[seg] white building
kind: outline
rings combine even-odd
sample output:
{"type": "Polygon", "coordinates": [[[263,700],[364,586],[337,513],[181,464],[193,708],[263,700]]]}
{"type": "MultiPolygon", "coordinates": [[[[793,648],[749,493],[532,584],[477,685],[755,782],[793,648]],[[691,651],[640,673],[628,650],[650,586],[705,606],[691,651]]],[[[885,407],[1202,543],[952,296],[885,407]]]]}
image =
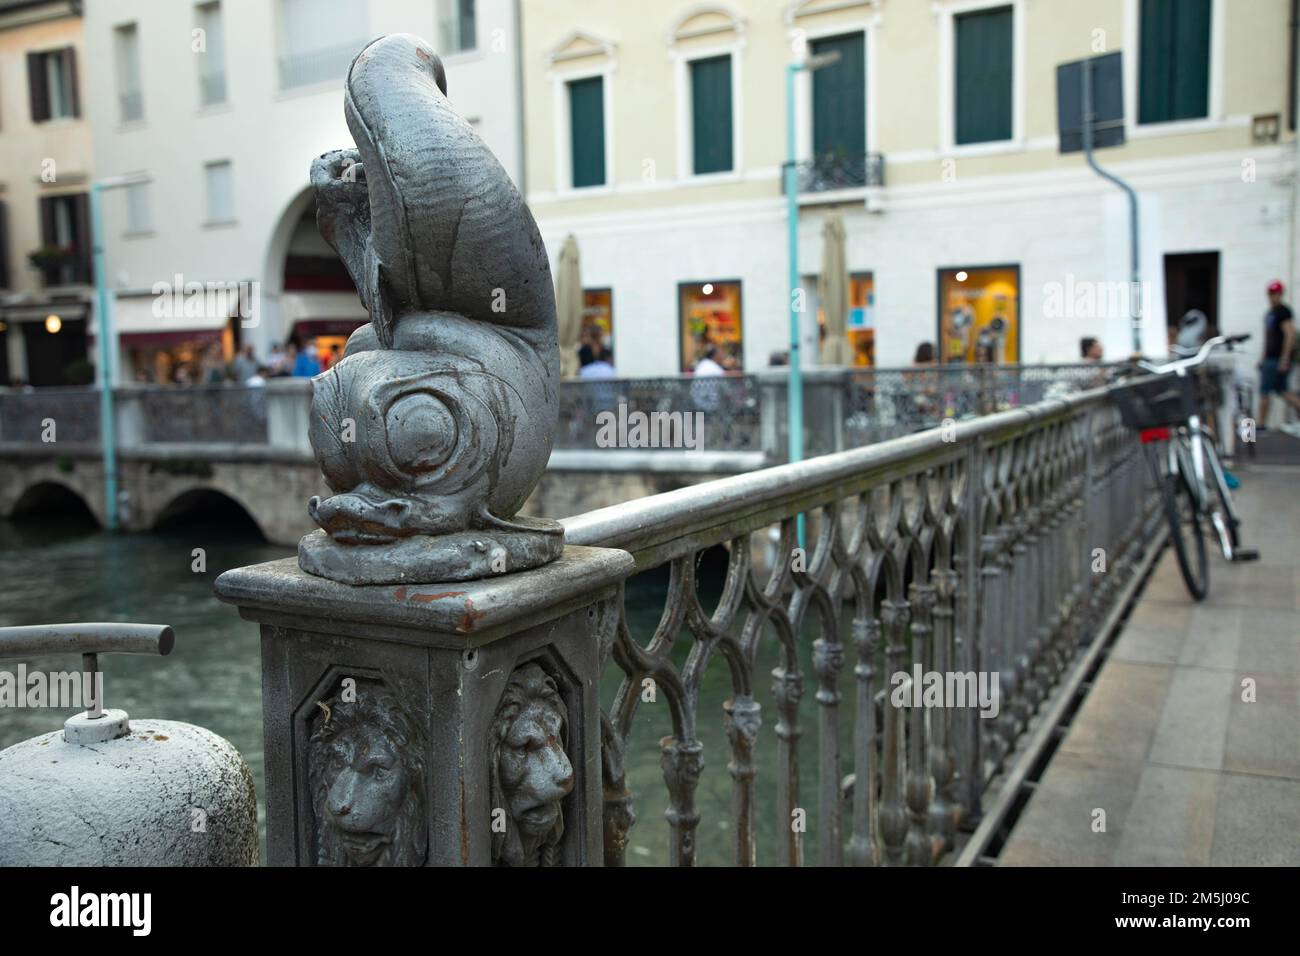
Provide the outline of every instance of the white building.
{"type": "Polygon", "coordinates": [[[515,0],[89,0],[85,10],[86,87],[98,175],[139,180],[105,194],[107,272],[121,344],[119,376],[171,377],[180,365],[192,370],[199,355],[217,343],[228,360],[237,346],[251,342],[261,359],[291,334],[326,351],[366,317],[339,262],[317,233],[308,176],[311,161],[320,153],[353,145],[343,116],[342,81],[352,57],[373,37],[405,31],[428,39],[444,55],[451,101],[475,127],[518,183],[523,166],[515,0]],[[204,306],[185,291],[192,283],[217,287],[204,306]],[[174,309],[158,291],[177,293],[174,309]]]}

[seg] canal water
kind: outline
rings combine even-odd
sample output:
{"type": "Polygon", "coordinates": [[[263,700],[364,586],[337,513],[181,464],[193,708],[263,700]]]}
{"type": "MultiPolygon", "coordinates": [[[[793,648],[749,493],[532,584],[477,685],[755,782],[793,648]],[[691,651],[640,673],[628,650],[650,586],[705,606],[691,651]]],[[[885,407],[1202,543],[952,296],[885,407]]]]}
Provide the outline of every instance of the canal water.
{"type": "MultiPolygon", "coordinates": [[[[230,741],[247,760],[256,780],[261,818],[265,790],[261,719],[261,678],[257,627],[211,595],[212,581],[226,569],[290,556],[292,550],[267,544],[242,511],[216,508],[203,519],[146,534],[112,535],[99,531],[90,520],[42,515],[0,525],[0,625],[108,620],[170,624],[178,635],[175,650],[168,658],[108,655],[101,659],[107,706],[126,709],[132,716],[180,720],[206,727],[230,741]],[[196,570],[195,549],[203,549],[204,568],[196,570]]],[[[731,823],[732,784],[721,707],[731,695],[729,670],[719,654],[709,665],[698,708],[706,764],[696,796],[702,818],[697,835],[697,861],[704,865],[728,865],[734,858],[734,834],[731,823]]],[[[660,739],[672,733],[668,706],[661,693],[655,702],[641,704],[627,749],[627,773],[638,819],[629,839],[628,865],[662,865],[668,862],[667,797],[660,764],[660,739]]],[[[776,818],[776,714],[768,676],[776,663],[773,641],[767,638],[756,671],[756,695],[762,706],[763,728],[754,756],[758,769],[756,804],[759,863],[772,864],[779,828],[792,825],[776,818]]],[[[810,661],[804,660],[805,698],[801,708],[803,777],[800,794],[807,809],[805,861],[816,862],[816,719],[810,661]]],[[[651,572],[631,580],[626,588],[629,625],[640,643],[648,641],[662,610],[668,575],[651,572]]],[[[0,709],[0,748],[58,728],[72,711],[0,709]]],[[[701,602],[708,612],[716,605],[725,571],[725,555],[718,551],[703,559],[698,569],[701,602]]],[[[851,753],[852,654],[848,652],[841,674],[841,753],[847,762],[851,753]]],[[[79,665],[76,659],[28,661],[29,668],[70,671],[79,665]]],[[[601,683],[602,699],[608,705],[621,676],[613,664],[601,683]]],[[[673,650],[680,667],[691,643],[685,634],[673,650]]]]}

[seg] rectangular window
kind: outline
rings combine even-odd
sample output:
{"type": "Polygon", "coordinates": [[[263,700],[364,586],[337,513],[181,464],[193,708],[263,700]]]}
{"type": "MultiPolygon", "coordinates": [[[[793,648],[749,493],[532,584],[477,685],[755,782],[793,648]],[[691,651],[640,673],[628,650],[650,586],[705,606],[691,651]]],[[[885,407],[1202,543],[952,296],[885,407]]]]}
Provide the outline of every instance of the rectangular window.
{"type": "Polygon", "coordinates": [[[207,164],[205,168],[207,203],[207,217],[209,223],[220,223],[233,221],[235,217],[233,194],[233,184],[232,167],[230,161],[220,161],[207,164]]]}
{"type": "Polygon", "coordinates": [[[440,0],[440,38],[442,51],[448,53],[460,52],[473,50],[477,47],[476,24],[476,0],[440,0]]]}
{"type": "MultiPolygon", "coordinates": [[[[9,252],[9,241],[8,210],[7,205],[4,201],[0,201],[0,289],[10,289],[9,252]]],[[[0,362],[4,357],[0,356],[0,362]]],[[[1,347],[4,342],[0,342],[1,347]]]]}
{"type": "Polygon", "coordinates": [[[114,32],[116,69],[120,121],[124,123],[141,120],[144,115],[137,25],[133,23],[117,27],[114,32]]]}
{"type": "MultiPolygon", "coordinates": [[[[699,372],[700,363],[709,358],[725,371],[741,370],[743,366],[742,286],[740,281],[716,281],[679,283],[679,310],[681,357],[681,370],[699,372]]],[[[707,371],[717,371],[708,366],[707,371]]]]}
{"type": "Polygon", "coordinates": [[[729,171],[734,168],[733,147],[732,82],[731,55],[726,55],[694,60],[690,64],[692,115],[693,170],[696,175],[729,171]]]}
{"type": "Polygon", "coordinates": [[[80,117],[75,50],[71,46],[57,50],[27,54],[29,95],[32,123],[39,123],[54,119],[80,117]]]}
{"type": "Polygon", "coordinates": [[[367,4],[349,0],[280,0],[280,76],[282,88],[287,88],[342,80],[352,60],[367,41],[367,4]]]}
{"type": "Polygon", "coordinates": [[[570,137],[572,161],[572,187],[577,188],[604,185],[606,180],[603,76],[568,82],[570,114],[570,137]]]}
{"type": "Polygon", "coordinates": [[[126,231],[127,235],[148,233],[152,230],[152,224],[148,198],[148,183],[131,183],[123,189],[125,196],[127,215],[127,227],[126,231]]]}
{"type": "Polygon", "coordinates": [[[1139,92],[1138,122],[1144,124],[1203,118],[1209,115],[1209,77],[1212,0],[1141,0],[1139,31],[1139,92]]]}
{"type": "MultiPolygon", "coordinates": [[[[809,46],[812,57],[838,53],[839,60],[812,72],[812,145],[815,164],[846,167],[852,170],[862,170],[866,151],[865,78],[865,41],[861,32],[813,40],[809,46]]],[[[862,185],[865,181],[864,172],[855,177],[850,173],[844,185],[862,185]]]]}
{"type": "Polygon", "coordinates": [[[1020,354],[1018,317],[1019,297],[1019,266],[1008,266],[947,269],[939,270],[939,362],[944,363],[1018,363],[1020,354]]]}
{"type": "Polygon", "coordinates": [[[613,321],[612,288],[590,288],[583,291],[582,328],[591,337],[585,341],[594,358],[598,358],[592,340],[596,338],[598,332],[600,345],[605,349],[612,349],[613,343],[612,331],[613,321]]]}
{"type": "Polygon", "coordinates": [[[196,6],[197,26],[202,32],[203,52],[198,55],[199,73],[200,105],[207,106],[224,103],[227,97],[226,84],[223,21],[220,2],[210,2],[196,6]]]}
{"type": "Polygon", "coordinates": [[[955,141],[957,145],[1010,140],[1013,136],[1013,67],[1014,63],[1013,8],[1009,6],[959,15],[954,18],[955,80],[954,100],[955,118],[955,141]]]}
{"type": "Polygon", "coordinates": [[[91,251],[88,196],[84,193],[40,197],[41,235],[40,261],[34,262],[42,272],[46,285],[56,286],[91,282],[91,251]]]}

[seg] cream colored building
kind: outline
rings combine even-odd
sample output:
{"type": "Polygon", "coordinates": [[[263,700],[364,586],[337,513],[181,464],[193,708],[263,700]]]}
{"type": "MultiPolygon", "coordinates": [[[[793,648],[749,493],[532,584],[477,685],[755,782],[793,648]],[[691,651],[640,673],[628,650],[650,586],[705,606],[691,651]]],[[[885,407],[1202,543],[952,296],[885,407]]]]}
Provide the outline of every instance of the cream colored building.
{"type": "MultiPolygon", "coordinates": [[[[1088,169],[1080,152],[1058,152],[1057,65],[1118,51],[1125,144],[1096,151],[1097,160],[1139,193],[1144,351],[1164,349],[1167,311],[1201,307],[1226,331],[1259,331],[1268,280],[1298,281],[1293,29],[1289,0],[740,0],[728,3],[531,0],[522,6],[528,199],[554,256],[568,233],[577,236],[592,318],[612,317],[615,364],[623,375],[670,374],[689,367],[703,337],[729,344],[738,326],[744,368],[761,368],[788,342],[787,218],[780,180],[785,156],[785,64],[835,48],[840,60],[796,84],[796,129],[803,187],[799,196],[800,274],[811,278],[820,271],[823,216],[835,208],[846,218],[848,270],[856,276],[855,339],[879,366],[907,364],[919,342],[937,343],[945,355],[978,347],[973,332],[1002,316],[1004,333],[984,341],[1004,360],[1076,361],[1081,337],[1098,336],[1111,358],[1131,350],[1127,298],[1129,223],[1126,195],[1088,169]]],[[[816,354],[812,307],[805,322],[805,355],[816,354]]]]}
{"type": "Polygon", "coordinates": [[[0,384],[21,381],[44,385],[65,384],[90,371],[84,365],[87,349],[86,329],[91,297],[88,188],[92,173],[91,129],[85,117],[84,45],[80,6],[67,0],[3,0],[0,4],[0,384]],[[28,257],[43,250],[50,255],[38,269],[28,257]]]}

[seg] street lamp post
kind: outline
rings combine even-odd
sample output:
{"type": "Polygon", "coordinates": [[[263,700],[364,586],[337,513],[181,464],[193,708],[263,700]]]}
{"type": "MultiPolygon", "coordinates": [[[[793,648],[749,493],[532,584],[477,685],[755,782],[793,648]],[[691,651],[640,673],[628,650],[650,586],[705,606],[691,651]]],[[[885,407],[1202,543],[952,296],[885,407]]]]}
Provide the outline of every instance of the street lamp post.
{"type": "Polygon", "coordinates": [[[104,473],[105,523],[109,531],[118,531],[117,464],[113,399],[114,365],[116,346],[106,278],[102,205],[102,192],[107,189],[119,188],[146,181],[147,177],[140,175],[128,175],[93,181],[90,188],[91,233],[94,278],[96,290],[97,333],[99,358],[100,426],[104,473]]]}
{"type": "MultiPolygon", "coordinates": [[[[803,456],[803,405],[800,340],[800,311],[796,306],[796,291],[799,286],[798,259],[798,181],[796,147],[795,77],[798,72],[805,70],[811,72],[839,61],[840,55],[837,51],[810,57],[801,62],[786,64],[786,142],[785,189],[787,209],[788,251],[789,362],[788,367],[788,458],[790,462],[801,461],[803,456]]],[[[802,515],[800,521],[800,537],[802,540],[802,515]]]]}

